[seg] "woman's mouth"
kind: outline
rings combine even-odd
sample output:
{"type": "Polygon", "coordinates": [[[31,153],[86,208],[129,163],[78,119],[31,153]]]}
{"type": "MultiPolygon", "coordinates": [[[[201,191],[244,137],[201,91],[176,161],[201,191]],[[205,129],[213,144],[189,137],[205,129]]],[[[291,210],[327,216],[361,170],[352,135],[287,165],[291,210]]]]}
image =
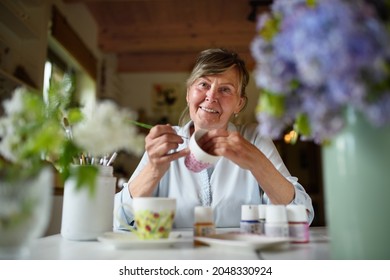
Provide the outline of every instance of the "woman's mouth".
{"type": "Polygon", "coordinates": [[[213,109],[200,106],[199,108],[204,111],[210,113],[218,114],[219,112],[213,109]]]}

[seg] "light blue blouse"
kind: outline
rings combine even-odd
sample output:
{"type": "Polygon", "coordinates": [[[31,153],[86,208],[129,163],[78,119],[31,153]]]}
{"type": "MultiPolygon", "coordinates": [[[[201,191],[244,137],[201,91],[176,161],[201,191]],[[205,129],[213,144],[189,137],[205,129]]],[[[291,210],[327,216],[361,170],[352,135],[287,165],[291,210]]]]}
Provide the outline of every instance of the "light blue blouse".
{"type": "MultiPolygon", "coordinates": [[[[214,167],[197,173],[188,170],[184,163],[184,157],[170,163],[170,167],[157,186],[153,195],[159,197],[171,197],[176,198],[177,208],[174,225],[177,228],[189,228],[194,226],[194,207],[200,205],[210,205],[213,209],[215,226],[220,227],[227,227],[232,228],[240,226],[241,210],[241,205],[248,204],[271,204],[270,200],[263,191],[250,171],[243,169],[228,159],[222,157],[214,167]]],[[[264,154],[274,165],[281,174],[295,186],[295,197],[291,204],[303,204],[309,212],[309,224],[314,219],[314,212],[311,199],[297,179],[290,174],[283,162],[272,140],[259,135],[256,124],[237,127],[231,122],[227,128],[231,131],[239,131],[250,142],[260,149],[264,154]]],[[[128,188],[124,187],[115,197],[114,216],[114,230],[126,229],[133,221],[133,216],[126,205],[131,205],[132,201],[128,188]]],[[[179,135],[188,136],[178,148],[178,150],[188,147],[190,134],[189,129],[193,122],[189,122],[183,127],[174,126],[179,135]]],[[[136,177],[146,164],[148,160],[147,152],[145,153],[129,181],[136,177]]]]}

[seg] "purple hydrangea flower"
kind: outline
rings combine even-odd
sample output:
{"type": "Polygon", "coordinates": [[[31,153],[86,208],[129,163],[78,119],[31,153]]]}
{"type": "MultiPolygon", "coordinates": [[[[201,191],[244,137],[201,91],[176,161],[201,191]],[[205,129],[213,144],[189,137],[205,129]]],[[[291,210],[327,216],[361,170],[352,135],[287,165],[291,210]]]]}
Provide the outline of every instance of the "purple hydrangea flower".
{"type": "Polygon", "coordinates": [[[317,0],[314,5],[309,5],[307,0],[275,0],[270,13],[266,13],[259,17],[257,27],[259,32],[252,42],[251,49],[256,65],[254,76],[257,85],[265,95],[282,97],[283,105],[270,103],[259,107],[257,114],[259,129],[262,133],[274,138],[280,137],[284,130],[296,124],[296,119],[302,115],[306,117],[309,128],[304,138],[315,140],[318,144],[333,137],[344,127],[343,113],[346,107],[351,106],[362,112],[372,124],[378,126],[390,123],[390,89],[379,85],[390,84],[389,62],[390,58],[390,36],[385,23],[381,21],[373,7],[363,1],[317,0]],[[278,106],[275,111],[271,106],[278,106]],[[278,116],[273,112],[279,112],[278,116]]]}

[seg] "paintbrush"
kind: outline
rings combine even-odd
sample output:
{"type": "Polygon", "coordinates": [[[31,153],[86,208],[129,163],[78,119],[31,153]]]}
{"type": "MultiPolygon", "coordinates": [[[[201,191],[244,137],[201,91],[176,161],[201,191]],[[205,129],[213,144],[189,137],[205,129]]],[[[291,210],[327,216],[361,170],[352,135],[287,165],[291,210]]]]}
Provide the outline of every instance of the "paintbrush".
{"type": "MultiPolygon", "coordinates": [[[[154,126],[152,125],[151,125],[140,122],[132,120],[128,120],[133,124],[147,129],[150,129],[154,126]]],[[[180,135],[177,135],[185,139],[188,139],[188,137],[180,135]]]]}

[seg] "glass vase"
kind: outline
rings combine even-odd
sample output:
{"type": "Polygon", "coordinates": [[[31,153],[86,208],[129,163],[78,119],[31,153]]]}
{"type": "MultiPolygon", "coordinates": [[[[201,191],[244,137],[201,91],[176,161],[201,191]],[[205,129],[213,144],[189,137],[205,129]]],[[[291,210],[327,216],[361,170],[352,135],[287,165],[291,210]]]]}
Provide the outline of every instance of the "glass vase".
{"type": "Polygon", "coordinates": [[[52,204],[53,176],[53,170],[49,167],[44,169],[34,178],[27,180],[14,182],[0,181],[0,259],[29,259],[29,249],[30,243],[35,239],[43,235],[49,223],[52,204]]]}
{"type": "Polygon", "coordinates": [[[388,216],[390,212],[390,145],[390,126],[382,128],[374,127],[367,122],[365,118],[351,108],[346,111],[347,125],[342,133],[337,136],[329,146],[323,147],[323,160],[325,191],[325,201],[326,217],[331,243],[331,255],[333,259],[390,259],[390,220],[388,216]]]}

